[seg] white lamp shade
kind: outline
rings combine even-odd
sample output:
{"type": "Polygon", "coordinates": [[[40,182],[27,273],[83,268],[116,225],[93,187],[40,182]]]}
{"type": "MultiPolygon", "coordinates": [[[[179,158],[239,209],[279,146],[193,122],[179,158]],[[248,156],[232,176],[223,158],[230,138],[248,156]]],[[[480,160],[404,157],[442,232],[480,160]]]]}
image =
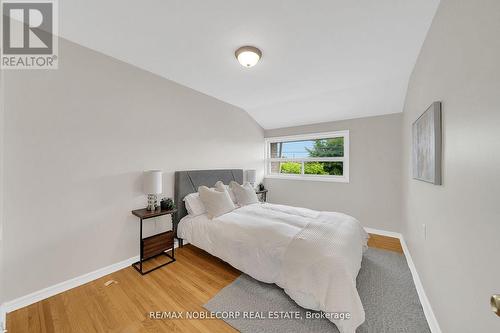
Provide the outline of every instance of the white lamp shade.
{"type": "Polygon", "coordinates": [[[145,194],[161,194],[162,192],[162,174],[161,170],[152,170],[148,171],[144,171],[144,178],[143,189],[145,194]]]}
{"type": "Polygon", "coordinates": [[[246,173],[246,178],[247,182],[254,183],[256,182],[256,170],[247,170],[246,173]]]}

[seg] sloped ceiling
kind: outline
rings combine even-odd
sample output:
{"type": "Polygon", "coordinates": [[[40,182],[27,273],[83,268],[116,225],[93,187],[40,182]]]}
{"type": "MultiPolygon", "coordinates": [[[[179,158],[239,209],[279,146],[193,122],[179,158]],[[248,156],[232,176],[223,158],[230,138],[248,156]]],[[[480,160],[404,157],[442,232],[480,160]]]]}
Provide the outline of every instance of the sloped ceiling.
{"type": "Polygon", "coordinates": [[[60,35],[68,39],[242,108],[266,129],[383,114],[402,112],[409,77],[440,0],[312,0],[256,0],[252,1],[226,0],[148,0],[140,1],[118,0],[60,0],[60,35]],[[239,47],[247,44],[259,47],[263,53],[262,61],[255,67],[248,69],[238,65],[233,52],[239,47]]]}

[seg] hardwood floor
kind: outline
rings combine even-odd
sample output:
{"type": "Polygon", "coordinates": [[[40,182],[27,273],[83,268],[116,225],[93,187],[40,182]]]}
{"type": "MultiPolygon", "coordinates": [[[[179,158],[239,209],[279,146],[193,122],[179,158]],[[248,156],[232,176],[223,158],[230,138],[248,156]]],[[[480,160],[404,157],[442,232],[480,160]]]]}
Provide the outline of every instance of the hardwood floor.
{"type": "Polygon", "coordinates": [[[368,246],[381,249],[397,252],[402,254],[403,250],[399,239],[397,238],[390,237],[373,234],[370,234],[370,238],[368,242],[368,246]]]}
{"type": "MultiPolygon", "coordinates": [[[[149,313],[159,311],[206,311],[202,306],[220,290],[238,277],[241,273],[222,261],[191,245],[176,250],[177,261],[142,277],[131,266],[76,288],[67,291],[13,312],[7,315],[7,329],[9,333],[38,332],[75,332],[82,333],[101,332],[124,333],[147,332],[237,332],[222,320],[215,319],[203,320],[171,319],[149,319],[149,313]],[[110,280],[117,281],[108,286],[104,284],[110,280]]],[[[375,235],[372,236],[368,245],[403,253],[398,239],[375,235]]]]}

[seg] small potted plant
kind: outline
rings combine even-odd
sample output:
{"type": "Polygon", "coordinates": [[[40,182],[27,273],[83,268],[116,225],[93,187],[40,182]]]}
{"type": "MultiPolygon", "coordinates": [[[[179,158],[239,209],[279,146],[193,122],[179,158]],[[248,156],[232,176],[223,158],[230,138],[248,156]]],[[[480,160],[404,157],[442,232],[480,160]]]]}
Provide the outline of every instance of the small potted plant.
{"type": "Polygon", "coordinates": [[[175,207],[175,205],[172,199],[170,198],[164,197],[166,198],[162,198],[160,203],[161,207],[161,210],[173,210],[175,207]]]}

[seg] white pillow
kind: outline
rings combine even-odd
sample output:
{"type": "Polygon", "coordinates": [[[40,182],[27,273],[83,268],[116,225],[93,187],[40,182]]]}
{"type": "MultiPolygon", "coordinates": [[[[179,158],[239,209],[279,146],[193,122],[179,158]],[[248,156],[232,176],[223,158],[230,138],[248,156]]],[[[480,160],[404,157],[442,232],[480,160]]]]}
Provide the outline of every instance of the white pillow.
{"type": "Polygon", "coordinates": [[[207,210],[200,197],[199,193],[191,193],[184,197],[184,199],[185,205],[189,215],[196,216],[204,214],[208,211],[207,210]]]}
{"type": "Polygon", "coordinates": [[[214,189],[210,189],[205,186],[201,186],[198,188],[198,192],[202,201],[205,206],[207,211],[207,215],[211,218],[217,217],[224,214],[232,211],[236,208],[230,197],[228,192],[226,190],[220,191],[214,189]]]}
{"type": "Polygon", "coordinates": [[[232,201],[236,204],[237,202],[236,198],[233,191],[232,190],[229,186],[224,184],[222,181],[218,181],[215,185],[215,189],[219,190],[217,191],[222,191],[226,190],[228,193],[232,201]]]}
{"type": "Polygon", "coordinates": [[[251,204],[258,203],[259,201],[254,189],[250,183],[246,183],[243,185],[238,184],[237,182],[232,181],[229,185],[235,196],[238,204],[241,206],[243,206],[251,204]]]}

